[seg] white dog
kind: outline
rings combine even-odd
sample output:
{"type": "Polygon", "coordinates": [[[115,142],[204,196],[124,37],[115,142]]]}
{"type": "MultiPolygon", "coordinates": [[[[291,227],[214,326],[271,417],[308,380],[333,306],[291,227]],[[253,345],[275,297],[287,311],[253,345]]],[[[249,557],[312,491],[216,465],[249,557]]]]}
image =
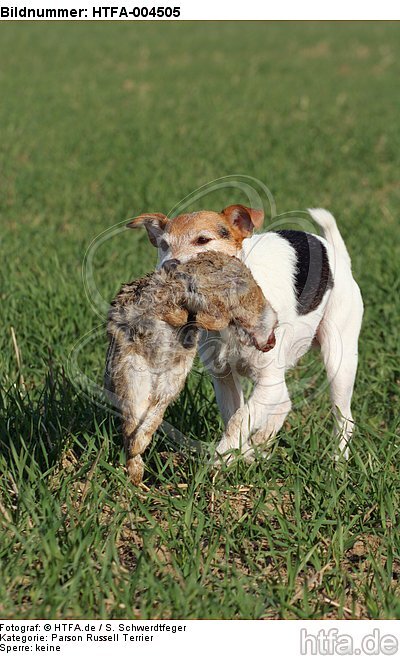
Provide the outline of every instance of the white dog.
{"type": "Polygon", "coordinates": [[[352,275],[350,258],[333,216],[323,208],[309,210],[311,216],[323,229],[325,238],[299,231],[285,230],[254,235],[253,230],[262,226],[264,211],[233,204],[221,212],[204,211],[181,215],[170,220],[163,214],[144,214],[134,219],[127,225],[132,229],[143,225],[147,230],[151,243],[159,249],[158,267],[171,267],[193,258],[203,250],[224,252],[238,257],[247,265],[277,315],[278,323],[274,329],[276,345],[270,352],[262,353],[233,339],[229,330],[203,336],[200,354],[212,376],[217,400],[225,425],[225,431],[217,447],[217,453],[228,461],[233,450],[239,449],[247,459],[253,458],[254,446],[266,448],[282,426],[291,406],[284,375],[316,341],[320,346],[330,386],[336,429],[340,436],[340,450],[348,458],[348,445],[353,429],[351,401],[358,360],[357,347],[363,312],[363,305],[360,290],[352,275]],[[251,397],[245,403],[239,379],[240,374],[253,379],[254,387],[251,397]]]}

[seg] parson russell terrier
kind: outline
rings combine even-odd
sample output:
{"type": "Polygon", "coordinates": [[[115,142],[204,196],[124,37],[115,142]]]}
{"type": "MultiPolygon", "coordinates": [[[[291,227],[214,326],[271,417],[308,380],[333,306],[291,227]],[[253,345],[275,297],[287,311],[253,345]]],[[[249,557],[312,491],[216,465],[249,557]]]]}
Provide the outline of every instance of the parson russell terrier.
{"type": "Polygon", "coordinates": [[[204,251],[218,252],[236,256],[246,264],[277,315],[278,322],[275,331],[276,346],[265,354],[242,344],[229,333],[222,331],[211,335],[205,333],[200,342],[200,355],[212,376],[218,405],[225,424],[225,430],[216,450],[221,459],[229,460],[233,450],[239,449],[248,460],[254,458],[254,447],[266,447],[281,428],[292,406],[285,381],[285,374],[315,342],[320,346],[330,387],[332,403],[340,449],[344,457],[348,458],[348,445],[353,429],[351,401],[358,360],[358,339],[363,313],[363,303],[359,288],[352,275],[350,257],[332,214],[323,209],[309,209],[310,216],[323,228],[324,238],[300,231],[284,230],[253,235],[254,230],[262,227],[264,211],[240,205],[232,205],[219,212],[203,211],[180,215],[170,220],[163,214],[144,214],[127,223],[130,228],[145,227],[151,242],[158,250],[158,268],[170,268],[194,258],[204,251]],[[245,402],[239,380],[241,374],[253,380],[254,388],[249,400],[245,402]]]}

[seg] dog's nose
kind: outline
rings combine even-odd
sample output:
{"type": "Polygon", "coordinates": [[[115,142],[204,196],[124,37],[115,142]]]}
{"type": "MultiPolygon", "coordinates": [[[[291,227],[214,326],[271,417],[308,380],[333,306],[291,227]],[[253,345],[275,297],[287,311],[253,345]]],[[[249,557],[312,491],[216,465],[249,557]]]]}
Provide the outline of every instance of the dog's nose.
{"type": "Polygon", "coordinates": [[[162,268],[168,273],[169,273],[175,269],[177,269],[176,268],[180,262],[178,259],[169,259],[163,263],[162,268]]]}

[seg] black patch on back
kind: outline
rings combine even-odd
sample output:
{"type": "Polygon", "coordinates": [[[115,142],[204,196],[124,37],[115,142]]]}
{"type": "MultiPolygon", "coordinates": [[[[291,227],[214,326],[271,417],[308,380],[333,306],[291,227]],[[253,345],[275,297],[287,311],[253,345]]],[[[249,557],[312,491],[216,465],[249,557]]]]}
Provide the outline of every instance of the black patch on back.
{"type": "Polygon", "coordinates": [[[297,311],[300,315],[304,315],[314,310],[319,306],[326,291],[333,287],[333,279],[325,246],[318,238],[311,234],[304,232],[292,230],[281,230],[276,233],[287,240],[294,249],[296,253],[297,264],[295,278],[295,290],[297,302],[297,311]]]}

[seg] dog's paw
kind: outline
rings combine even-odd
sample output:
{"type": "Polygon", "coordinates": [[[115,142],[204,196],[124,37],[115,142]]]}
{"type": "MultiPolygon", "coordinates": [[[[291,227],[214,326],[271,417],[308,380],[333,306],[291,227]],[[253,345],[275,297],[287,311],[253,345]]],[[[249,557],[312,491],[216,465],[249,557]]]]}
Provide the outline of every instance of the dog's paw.
{"type": "Polygon", "coordinates": [[[218,446],[216,451],[215,451],[210,459],[210,465],[215,469],[219,469],[232,465],[236,461],[241,460],[247,451],[249,449],[239,448],[234,449],[232,448],[225,448],[223,449],[218,446]]]}
{"type": "Polygon", "coordinates": [[[212,469],[221,469],[224,464],[227,464],[228,460],[226,458],[226,454],[218,453],[220,452],[215,451],[210,457],[208,461],[208,463],[212,469]]]}

